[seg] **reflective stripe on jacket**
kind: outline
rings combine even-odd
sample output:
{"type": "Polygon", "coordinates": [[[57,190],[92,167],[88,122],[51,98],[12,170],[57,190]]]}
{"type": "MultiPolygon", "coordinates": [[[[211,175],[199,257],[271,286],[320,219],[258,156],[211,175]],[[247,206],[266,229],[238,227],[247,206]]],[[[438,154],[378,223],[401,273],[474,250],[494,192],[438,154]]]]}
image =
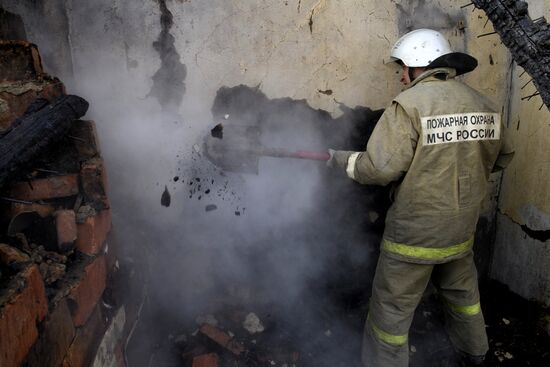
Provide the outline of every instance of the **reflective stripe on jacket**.
{"type": "Polygon", "coordinates": [[[348,176],[360,183],[384,185],[395,182],[394,202],[387,214],[382,250],[394,257],[407,261],[423,263],[443,263],[461,257],[471,251],[481,203],[487,192],[489,175],[493,169],[504,167],[509,159],[501,159],[497,162],[497,157],[511,157],[512,151],[503,141],[504,128],[500,115],[489,100],[471,88],[454,79],[454,69],[441,68],[427,71],[414,81],[411,87],[397,96],[378,122],[364,152],[338,152],[340,162],[347,162],[346,169],[348,176]]]}

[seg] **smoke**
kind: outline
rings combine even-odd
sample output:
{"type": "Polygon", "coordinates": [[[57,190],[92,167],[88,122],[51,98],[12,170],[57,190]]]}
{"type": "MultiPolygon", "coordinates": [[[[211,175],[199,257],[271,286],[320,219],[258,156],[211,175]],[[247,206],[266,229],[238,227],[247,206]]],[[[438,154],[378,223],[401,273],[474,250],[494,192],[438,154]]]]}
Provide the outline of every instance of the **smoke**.
{"type": "MultiPolygon", "coordinates": [[[[201,140],[217,123],[253,125],[261,130],[261,144],[267,147],[320,151],[330,148],[354,150],[363,147],[380,113],[364,108],[349,109],[342,105],[343,115],[336,120],[326,112],[312,108],[305,102],[288,98],[270,99],[258,88],[235,84],[225,87],[227,62],[196,61],[203,47],[180,29],[181,23],[192,22],[196,34],[208,35],[215,26],[203,18],[202,5],[184,2],[152,1],[71,1],[69,9],[70,35],[76,83],[71,91],[90,100],[90,118],[96,121],[109,176],[114,228],[118,246],[123,246],[121,260],[147,265],[136,270],[146,273],[148,286],[147,321],[155,323],[156,332],[177,332],[176,326],[187,324],[199,315],[238,305],[265,317],[270,314],[288,329],[297,348],[312,352],[323,364],[310,360],[311,364],[333,366],[339,361],[358,359],[362,320],[349,318],[340,312],[341,302],[361,311],[362,318],[387,203],[384,189],[359,187],[340,172],[330,171],[323,162],[268,158],[259,158],[259,175],[247,175],[225,172],[206,159],[201,140]],[[333,348],[321,351],[328,329],[334,333],[333,348]],[[205,82],[205,70],[214,75],[205,82]],[[170,196],[169,207],[166,200],[165,188],[170,196]]],[[[154,342],[154,333],[142,335],[139,343],[154,342]]],[[[216,10],[227,10],[224,2],[216,10]]],[[[236,28],[248,25],[232,24],[236,28]]]]}

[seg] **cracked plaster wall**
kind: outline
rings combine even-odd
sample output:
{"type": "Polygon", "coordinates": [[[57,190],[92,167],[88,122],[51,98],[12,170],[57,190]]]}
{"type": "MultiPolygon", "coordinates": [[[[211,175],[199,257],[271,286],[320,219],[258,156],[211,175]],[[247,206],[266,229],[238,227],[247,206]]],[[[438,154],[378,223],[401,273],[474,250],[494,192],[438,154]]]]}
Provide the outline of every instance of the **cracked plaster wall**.
{"type": "MultiPolygon", "coordinates": [[[[542,241],[530,236],[528,232],[523,230],[522,226],[534,231],[550,231],[550,110],[542,105],[541,98],[537,96],[530,99],[521,99],[536,92],[528,74],[524,73],[522,68],[513,64],[510,75],[510,89],[508,111],[509,132],[515,146],[515,157],[508,169],[504,172],[497,216],[497,232],[491,276],[496,279],[510,286],[512,290],[526,298],[535,299],[550,306],[550,240],[542,241]]],[[[532,19],[544,16],[550,18],[550,0],[530,0],[529,11],[532,19]]]]}
{"type": "MultiPolygon", "coordinates": [[[[167,0],[167,5],[174,17],[172,32],[177,50],[189,71],[186,82],[189,92],[181,107],[182,111],[206,112],[219,86],[247,85],[258,86],[270,98],[288,97],[307,100],[310,105],[339,115],[339,102],[350,106],[365,105],[374,109],[385,107],[400,89],[397,70],[384,65],[389,49],[399,34],[413,28],[431,26],[445,33],[456,50],[468,50],[477,56],[486,50],[484,42],[477,41],[477,23],[485,21],[481,12],[462,9],[454,0],[384,0],[380,1],[334,0],[281,0],[277,1],[215,0],[204,2],[189,0],[167,0]],[[463,19],[466,32],[459,31],[458,23],[463,19]]],[[[116,91],[132,94],[132,98],[144,98],[151,87],[151,78],[161,63],[151,46],[160,32],[158,3],[154,0],[112,1],[55,0],[50,2],[1,0],[6,9],[24,16],[30,39],[38,44],[47,63],[54,64],[56,59],[65,59],[66,68],[54,67],[52,72],[67,80],[67,69],[75,68],[80,90],[92,96],[100,94],[101,84],[123,89],[129,81],[133,83],[132,90],[116,91]],[[57,28],[65,31],[49,32],[44,23],[58,24],[57,28]],[[68,56],[58,52],[68,47],[72,50],[68,56]]],[[[466,81],[492,94],[501,102],[499,83],[503,74],[499,71],[496,75],[478,72],[466,81]]],[[[498,63],[499,55],[492,55],[498,63]]],[[[489,60],[483,56],[481,64],[489,60]]]]}
{"type": "MultiPolygon", "coordinates": [[[[174,26],[171,31],[182,62],[188,68],[187,85],[188,93],[181,107],[182,111],[206,112],[219,86],[247,85],[258,86],[269,98],[288,97],[307,100],[311,106],[339,115],[338,102],[349,106],[364,105],[374,108],[384,108],[401,88],[395,70],[383,64],[391,46],[399,34],[413,28],[432,26],[444,32],[456,50],[468,50],[477,56],[484,53],[487,40],[477,41],[477,24],[485,20],[483,12],[463,9],[453,0],[384,0],[380,1],[334,0],[281,0],[277,1],[213,0],[206,2],[191,0],[168,0],[166,4],[174,17],[174,26]],[[461,19],[467,27],[463,33],[457,29],[461,19]]],[[[38,44],[47,61],[53,49],[60,48],[43,40],[48,37],[36,22],[41,9],[66,7],[66,14],[50,14],[49,18],[63,21],[58,23],[70,31],[66,37],[54,34],[49,37],[70,44],[72,53],[67,59],[73,62],[80,89],[95,96],[102,81],[116,88],[127,85],[126,80],[133,83],[132,98],[144,98],[151,87],[151,79],[161,62],[151,46],[160,32],[158,2],[154,0],[112,1],[55,0],[46,6],[42,2],[2,0],[8,10],[24,15],[30,38],[38,44]]],[[[499,103],[503,96],[498,95],[502,72],[495,75],[476,72],[476,76],[466,80],[485,91],[494,94],[499,103]]],[[[482,65],[489,60],[483,55],[482,65]]],[[[493,55],[493,59],[500,61],[499,55],[493,55]]]]}

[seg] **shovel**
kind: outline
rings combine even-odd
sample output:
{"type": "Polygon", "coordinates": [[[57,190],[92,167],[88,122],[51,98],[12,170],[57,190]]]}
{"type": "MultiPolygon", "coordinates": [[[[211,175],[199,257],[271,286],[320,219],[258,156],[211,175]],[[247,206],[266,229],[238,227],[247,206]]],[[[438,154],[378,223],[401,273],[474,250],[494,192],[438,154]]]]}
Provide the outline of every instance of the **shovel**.
{"type": "Polygon", "coordinates": [[[223,125],[219,124],[211,131],[211,135],[206,137],[204,145],[205,155],[210,161],[223,170],[233,172],[258,174],[259,168],[259,158],[263,156],[282,158],[289,158],[304,159],[322,161],[327,161],[331,158],[327,152],[293,151],[289,151],[284,149],[270,148],[263,147],[260,142],[260,132],[259,128],[255,126],[237,125],[223,125]]]}

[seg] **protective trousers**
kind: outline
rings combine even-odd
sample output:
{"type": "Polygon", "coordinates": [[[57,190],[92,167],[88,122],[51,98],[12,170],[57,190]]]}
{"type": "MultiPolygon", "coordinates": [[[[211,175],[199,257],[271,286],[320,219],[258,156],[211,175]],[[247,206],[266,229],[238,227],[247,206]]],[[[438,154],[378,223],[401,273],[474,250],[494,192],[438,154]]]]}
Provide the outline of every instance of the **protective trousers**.
{"type": "Polygon", "coordinates": [[[409,360],[408,332],[412,321],[414,312],[430,279],[438,291],[444,303],[447,331],[451,341],[456,349],[474,356],[486,355],[488,344],[484,320],[480,306],[477,274],[472,252],[462,258],[443,264],[418,264],[405,262],[391,258],[382,251],[379,259],[374,280],[369,313],[365,327],[362,356],[363,364],[367,367],[407,367],[409,360]]]}

